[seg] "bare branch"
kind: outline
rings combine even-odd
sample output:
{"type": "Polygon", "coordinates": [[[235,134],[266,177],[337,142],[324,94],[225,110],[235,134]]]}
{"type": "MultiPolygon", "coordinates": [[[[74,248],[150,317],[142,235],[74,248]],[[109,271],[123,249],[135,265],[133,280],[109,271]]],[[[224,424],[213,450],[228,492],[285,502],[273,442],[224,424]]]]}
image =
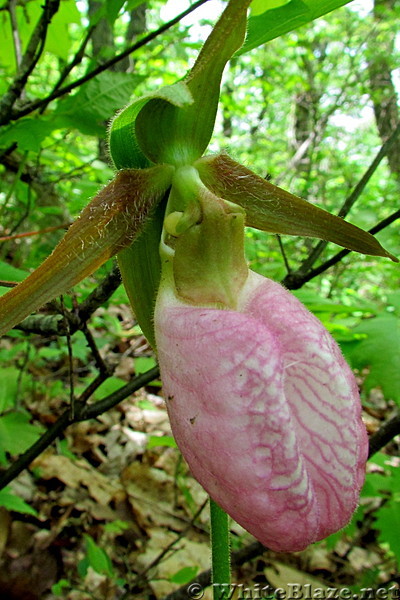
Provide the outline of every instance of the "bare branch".
{"type": "MultiPolygon", "coordinates": [[[[82,328],[84,324],[97,309],[108,300],[121,283],[121,277],[116,264],[103,280],[78,307],[74,313],[66,313],[71,334],[82,328]]],[[[64,317],[60,314],[52,315],[35,314],[28,317],[14,328],[29,333],[34,333],[47,336],[54,335],[66,335],[66,329],[64,317]]]]}
{"type": "Polygon", "coordinates": [[[8,123],[11,119],[12,108],[15,102],[20,96],[29,77],[36,65],[43,51],[46,39],[47,30],[52,18],[59,8],[60,0],[46,0],[42,14],[31,36],[25,53],[22,59],[19,71],[0,102],[0,126],[8,123]]]}
{"type": "Polygon", "coordinates": [[[14,44],[15,57],[16,61],[17,68],[18,70],[20,66],[22,61],[22,47],[21,40],[19,34],[16,13],[16,0],[9,0],[8,6],[8,10],[10,17],[12,33],[14,44]]]}
{"type": "Polygon", "coordinates": [[[400,435],[400,413],[390,420],[383,424],[371,437],[369,441],[369,457],[371,457],[391,441],[392,441],[394,437],[400,435]]]}
{"type": "Polygon", "coordinates": [[[65,86],[50,93],[46,98],[33,102],[18,110],[13,112],[11,116],[5,123],[12,119],[15,120],[24,116],[43,106],[47,106],[51,101],[70,92],[74,89],[93,79],[97,75],[106,70],[140,48],[141,48],[177,23],[200,6],[206,3],[209,0],[198,0],[186,10],[181,13],[154,31],[149,33],[140,40],[127,48],[122,52],[106,62],[100,65],[85,75],[79,78],[73,82],[65,86]]]}

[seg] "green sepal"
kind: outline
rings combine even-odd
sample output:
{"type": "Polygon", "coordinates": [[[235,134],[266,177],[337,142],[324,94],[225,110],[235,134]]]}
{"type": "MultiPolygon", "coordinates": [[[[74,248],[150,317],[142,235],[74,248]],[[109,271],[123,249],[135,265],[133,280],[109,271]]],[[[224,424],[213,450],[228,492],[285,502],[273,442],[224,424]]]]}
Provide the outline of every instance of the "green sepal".
{"type": "Polygon", "coordinates": [[[240,291],[248,277],[248,269],[244,254],[244,211],[240,207],[215,196],[203,185],[195,168],[191,167],[183,167],[175,173],[167,209],[178,204],[179,197],[189,199],[187,206],[189,218],[182,212],[182,219],[185,224],[184,231],[175,237],[164,231],[161,247],[161,257],[167,261],[172,260],[172,272],[177,295],[185,301],[197,305],[207,305],[235,309],[240,291]],[[192,207],[194,201],[199,206],[196,212],[192,207]],[[194,223],[193,218],[197,212],[198,218],[194,223]]]}
{"type": "Polygon", "coordinates": [[[173,167],[166,165],[159,165],[148,169],[120,171],[112,182],[100,191],[71,226],[51,255],[21,283],[0,298],[0,335],[6,332],[27,316],[47,302],[62,294],[89,275],[125,247],[130,246],[137,235],[142,231],[144,224],[164,196],[172,180],[173,167]]]}
{"type": "MultiPolygon", "coordinates": [[[[161,102],[167,106],[178,107],[182,107],[193,103],[193,99],[187,85],[183,81],[163,88],[155,92],[138,99],[120,111],[112,121],[109,131],[109,148],[112,159],[117,169],[134,168],[145,168],[151,166],[151,161],[143,152],[137,138],[137,119],[140,112],[150,103],[157,101],[161,102]]],[[[159,132],[152,130],[156,140],[159,132]]]]}
{"type": "Polygon", "coordinates": [[[166,198],[157,207],[153,215],[148,219],[142,232],[132,245],[117,255],[118,262],[124,286],[137,321],[143,333],[155,350],[155,341],[153,317],[155,301],[160,282],[161,272],[161,261],[159,251],[159,247],[163,224],[166,202],[166,198]]]}
{"type": "Polygon", "coordinates": [[[219,98],[221,78],[226,63],[243,43],[245,35],[247,19],[247,10],[250,0],[230,0],[216,25],[204,45],[192,69],[183,80],[190,92],[194,102],[181,107],[175,106],[162,99],[155,99],[147,103],[138,116],[136,122],[136,133],[139,144],[147,158],[154,163],[167,163],[179,166],[191,163],[202,156],[210,141],[214,127],[219,98]]]}
{"type": "Polygon", "coordinates": [[[398,263],[397,258],[384,249],[374,236],[354,225],[272,184],[233,160],[225,154],[204,157],[194,163],[204,184],[215,194],[243,207],[246,213],[246,225],[268,232],[275,233],[318,238],[335,243],[348,249],[369,255],[388,257],[398,263]]]}

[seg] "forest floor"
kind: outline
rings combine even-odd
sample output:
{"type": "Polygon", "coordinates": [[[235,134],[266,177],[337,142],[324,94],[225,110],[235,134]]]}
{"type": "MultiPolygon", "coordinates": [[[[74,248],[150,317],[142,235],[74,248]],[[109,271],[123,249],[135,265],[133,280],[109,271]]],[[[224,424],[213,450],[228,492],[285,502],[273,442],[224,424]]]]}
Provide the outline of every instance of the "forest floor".
{"type": "MultiPolygon", "coordinates": [[[[186,598],[212,599],[211,588],[198,589],[192,585],[210,568],[210,557],[207,497],[203,489],[191,476],[179,452],[173,445],[160,382],[156,380],[96,419],[71,425],[65,432],[65,437],[47,449],[11,485],[11,489],[37,511],[36,516],[0,509],[0,600],[110,600],[123,599],[176,600],[186,598]]],[[[237,558],[232,579],[236,587],[233,599],[270,597],[270,587],[286,590],[286,598],[353,598],[354,589],[385,584],[397,576],[393,559],[377,541],[375,529],[370,529],[374,511],[372,505],[360,521],[355,523],[351,531],[314,545],[301,553],[281,554],[261,548],[249,534],[236,524],[232,524],[232,549],[237,558]]],[[[68,386],[67,359],[56,364],[48,363],[39,369],[33,365],[28,365],[34,376],[43,380],[61,378],[66,392],[64,397],[48,398],[43,387],[28,401],[33,421],[49,427],[65,409],[68,386]]],[[[139,358],[144,359],[143,364],[151,364],[151,351],[141,335],[123,337],[112,347],[101,348],[108,362],[117,365],[114,376],[128,382],[135,374],[139,358]]],[[[385,406],[364,414],[368,428],[373,432],[386,419],[385,406]]],[[[73,363],[77,373],[84,365],[77,361],[73,363]]],[[[127,319],[127,312],[122,307],[122,319],[127,319]]]]}

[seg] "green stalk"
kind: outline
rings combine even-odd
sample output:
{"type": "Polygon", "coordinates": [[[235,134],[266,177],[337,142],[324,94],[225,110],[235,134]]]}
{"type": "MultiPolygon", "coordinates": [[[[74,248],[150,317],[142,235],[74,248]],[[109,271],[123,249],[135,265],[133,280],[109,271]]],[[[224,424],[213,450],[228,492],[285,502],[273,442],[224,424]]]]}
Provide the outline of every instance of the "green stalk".
{"type": "Polygon", "coordinates": [[[212,561],[212,573],[213,595],[214,600],[223,600],[229,597],[230,584],[231,580],[230,565],[230,550],[228,516],[222,508],[210,498],[210,519],[211,539],[212,561]]]}

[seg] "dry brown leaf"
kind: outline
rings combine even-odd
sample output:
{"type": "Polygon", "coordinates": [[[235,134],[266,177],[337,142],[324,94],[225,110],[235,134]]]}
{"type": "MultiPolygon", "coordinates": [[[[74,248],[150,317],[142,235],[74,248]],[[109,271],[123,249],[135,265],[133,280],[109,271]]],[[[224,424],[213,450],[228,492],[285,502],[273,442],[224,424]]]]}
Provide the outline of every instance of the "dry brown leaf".
{"type": "Polygon", "coordinates": [[[40,468],[40,476],[45,479],[49,479],[54,478],[58,479],[68,486],[76,489],[82,486],[86,487],[93,498],[101,504],[108,505],[121,488],[120,483],[112,480],[94,469],[90,464],[83,460],[73,461],[67,457],[46,452],[38,457],[33,463],[33,468],[40,468]]]}

